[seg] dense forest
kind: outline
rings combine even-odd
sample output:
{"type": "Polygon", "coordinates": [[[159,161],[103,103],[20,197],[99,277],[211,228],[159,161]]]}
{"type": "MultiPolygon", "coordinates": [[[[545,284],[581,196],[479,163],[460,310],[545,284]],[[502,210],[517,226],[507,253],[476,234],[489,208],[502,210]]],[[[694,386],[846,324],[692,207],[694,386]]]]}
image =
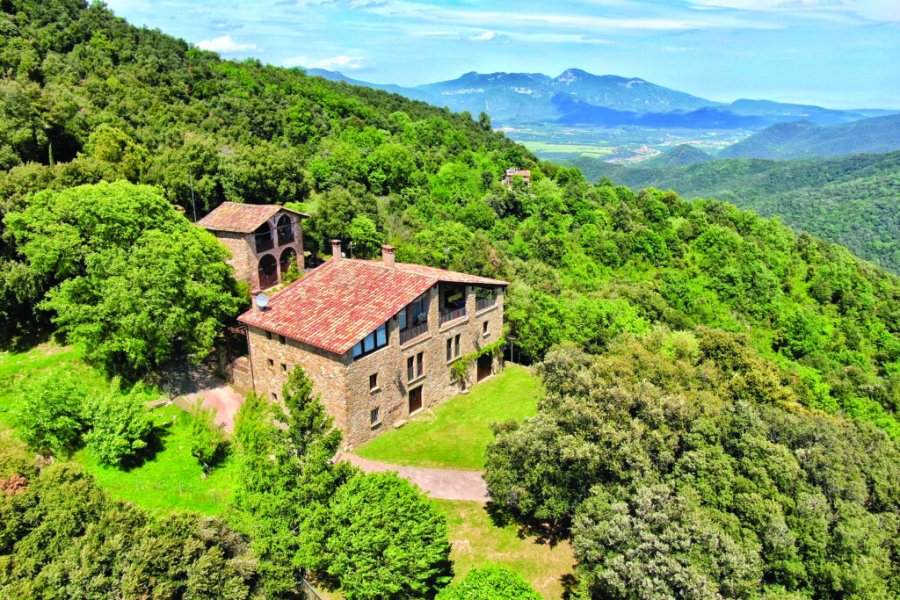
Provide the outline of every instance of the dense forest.
{"type": "Polygon", "coordinates": [[[647,166],[623,167],[588,158],[571,161],[593,180],[606,177],[634,188],[651,187],[674,190],[687,198],[714,197],[766,216],[778,216],[795,229],[808,232],[847,247],[859,256],[896,273],[900,273],[900,217],[896,208],[900,199],[900,151],[884,154],[860,154],[835,158],[781,161],[753,159],[695,160],[699,164],[681,165],[676,162],[684,153],[671,156],[667,154],[647,162],[647,166]]]}
{"type": "MultiPolygon", "coordinates": [[[[398,258],[508,279],[507,331],[524,361],[538,364],[548,391],[537,418],[499,427],[486,474],[496,503],[525,525],[573,540],[579,560],[580,590],[585,598],[894,597],[900,594],[897,445],[900,434],[900,280],[834,245],[718,200],[683,201],[676,193],[589,182],[578,169],[542,162],[492,129],[486,115],[455,114],[386,93],[343,85],[251,61],[229,62],[155,31],[131,27],[102,6],[71,0],[3,0],[0,4],[0,87],[0,208],[3,218],[0,316],[6,340],[17,343],[50,326],[112,373],[143,376],[180,352],[198,356],[247,299],[224,268],[222,250],[188,223],[225,201],[297,203],[312,215],[305,225],[308,247],[315,254],[334,236],[354,243],[364,257],[383,240],[396,245],[398,258]],[[499,184],[504,168],[531,168],[533,186],[499,184]],[[174,313],[165,309],[173,287],[192,293],[174,313]],[[187,269],[182,254],[198,261],[187,269]]],[[[440,523],[415,494],[392,481],[360,477],[330,466],[325,455],[339,446],[303,390],[284,427],[258,405],[256,424],[237,431],[247,468],[239,509],[252,520],[235,524],[261,561],[258,572],[244,571],[234,585],[285,595],[300,573],[312,571],[358,598],[430,596],[448,580],[440,523]],[[403,527],[405,513],[427,534],[428,567],[409,575],[398,566],[379,575],[393,592],[385,594],[357,564],[378,564],[366,543],[340,536],[349,528],[403,527]],[[414,507],[378,521],[357,500],[381,494],[414,507]]],[[[14,536],[0,544],[0,581],[17,586],[8,555],[14,536]]],[[[30,486],[53,485],[61,475],[31,475],[30,486]]],[[[243,545],[215,550],[239,557],[243,545]]],[[[396,536],[416,548],[406,529],[396,536]]]]}

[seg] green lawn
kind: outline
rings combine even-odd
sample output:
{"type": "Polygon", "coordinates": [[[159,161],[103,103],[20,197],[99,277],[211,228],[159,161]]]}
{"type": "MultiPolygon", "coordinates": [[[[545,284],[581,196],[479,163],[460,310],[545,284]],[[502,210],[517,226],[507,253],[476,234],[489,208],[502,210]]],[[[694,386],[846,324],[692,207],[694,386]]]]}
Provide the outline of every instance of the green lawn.
{"type": "Polygon", "coordinates": [[[454,581],[459,580],[472,569],[493,563],[506,566],[522,575],[540,593],[547,598],[561,599],[566,588],[571,586],[573,569],[575,562],[571,547],[567,541],[551,546],[534,538],[520,535],[518,526],[513,524],[496,525],[484,506],[475,502],[440,500],[433,500],[447,518],[449,538],[452,544],[451,555],[454,565],[454,581]]]}
{"type": "Polygon", "coordinates": [[[354,451],[364,458],[401,465],[456,468],[476,470],[483,470],[485,449],[493,437],[490,427],[492,423],[511,419],[518,420],[537,414],[537,401],[541,393],[539,381],[530,370],[518,365],[508,364],[503,371],[486,381],[471,388],[470,393],[459,395],[431,410],[424,411],[414,417],[403,428],[387,432],[354,451]]]}
{"type": "MultiPolygon", "coordinates": [[[[182,509],[213,515],[221,513],[226,507],[236,479],[237,464],[234,460],[227,459],[206,478],[202,479],[202,468],[190,454],[188,420],[190,416],[173,406],[166,406],[152,411],[159,433],[159,448],[141,465],[126,471],[101,465],[84,448],[71,457],[94,475],[99,485],[113,496],[159,512],[182,509]]],[[[87,384],[88,389],[103,390],[108,384],[104,375],[84,363],[76,350],[47,344],[23,353],[0,353],[0,452],[22,452],[22,446],[15,435],[15,410],[20,398],[19,389],[29,378],[49,372],[74,374],[87,384]]]]}

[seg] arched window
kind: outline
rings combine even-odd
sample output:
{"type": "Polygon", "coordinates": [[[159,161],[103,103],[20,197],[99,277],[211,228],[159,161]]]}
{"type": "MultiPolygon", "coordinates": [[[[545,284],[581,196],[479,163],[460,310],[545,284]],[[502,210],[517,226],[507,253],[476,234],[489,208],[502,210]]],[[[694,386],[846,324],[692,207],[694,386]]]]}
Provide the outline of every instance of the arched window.
{"type": "Polygon", "coordinates": [[[258,268],[259,286],[262,289],[270,288],[278,283],[278,275],[276,259],[271,255],[265,255],[260,259],[258,268]]]}
{"type": "Polygon", "coordinates": [[[287,215],[282,215],[277,222],[277,232],[278,244],[279,246],[294,242],[294,233],[290,217],[287,215]]]}
{"type": "Polygon", "coordinates": [[[280,262],[280,271],[282,278],[290,270],[292,266],[296,264],[296,253],[293,248],[286,248],[281,254],[279,264],[280,262]]]}
{"type": "Polygon", "coordinates": [[[273,248],[272,232],[269,223],[265,222],[254,232],[255,238],[256,253],[264,252],[273,248]]]}

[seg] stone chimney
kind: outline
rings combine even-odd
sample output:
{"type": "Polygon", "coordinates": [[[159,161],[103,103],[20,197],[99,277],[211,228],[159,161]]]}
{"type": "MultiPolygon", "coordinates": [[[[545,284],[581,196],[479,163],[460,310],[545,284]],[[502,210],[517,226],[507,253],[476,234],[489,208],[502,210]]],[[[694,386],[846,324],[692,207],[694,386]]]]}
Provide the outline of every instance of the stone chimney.
{"type": "Polygon", "coordinates": [[[387,245],[382,245],[382,260],[384,265],[391,268],[395,268],[395,250],[393,246],[387,245]]]}
{"type": "Polygon", "coordinates": [[[342,255],[341,246],[341,241],[336,239],[331,241],[332,247],[332,260],[336,262],[341,260],[342,255]]]}

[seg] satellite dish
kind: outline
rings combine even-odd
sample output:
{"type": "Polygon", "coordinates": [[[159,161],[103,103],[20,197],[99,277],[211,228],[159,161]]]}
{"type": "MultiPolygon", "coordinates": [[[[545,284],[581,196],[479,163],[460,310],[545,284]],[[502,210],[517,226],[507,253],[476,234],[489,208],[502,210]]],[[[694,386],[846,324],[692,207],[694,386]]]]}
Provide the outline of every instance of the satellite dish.
{"type": "Polygon", "coordinates": [[[257,306],[260,310],[264,310],[268,307],[269,303],[269,298],[265,293],[260,293],[255,296],[255,302],[257,306]]]}

